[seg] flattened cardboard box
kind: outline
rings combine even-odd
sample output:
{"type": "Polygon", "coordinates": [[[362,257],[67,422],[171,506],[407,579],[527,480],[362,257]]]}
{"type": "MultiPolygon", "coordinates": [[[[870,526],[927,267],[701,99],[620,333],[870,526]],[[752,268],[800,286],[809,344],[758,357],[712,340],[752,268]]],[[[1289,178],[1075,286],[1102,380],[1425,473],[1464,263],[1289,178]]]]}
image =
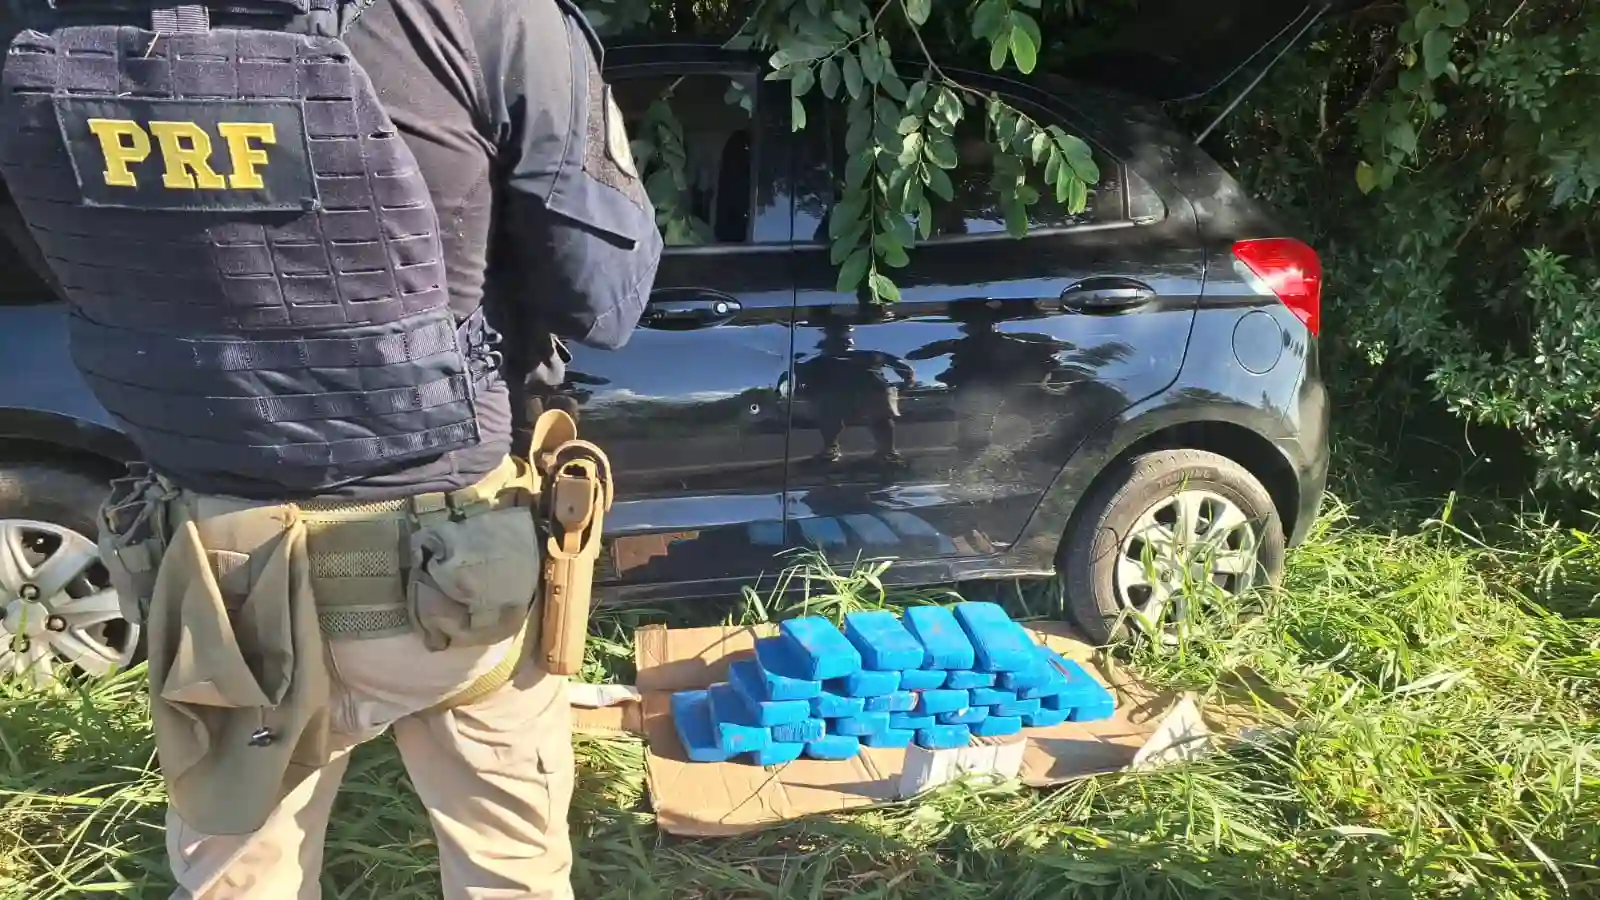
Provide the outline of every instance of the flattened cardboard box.
{"type": "MultiPolygon", "coordinates": [[[[636,632],[637,686],[642,695],[642,728],[648,743],[647,779],[659,827],[673,834],[698,836],[736,835],[808,815],[859,809],[904,799],[903,777],[908,750],[864,748],[859,756],[845,761],[800,760],[770,769],[743,763],[689,763],[674,729],[670,711],[670,694],[725,680],[729,663],[753,653],[756,638],[776,633],[772,626],[674,629],[654,625],[636,632]]],[[[1108,672],[1093,664],[1093,649],[1057,622],[1029,626],[1035,636],[1067,657],[1079,660],[1117,695],[1117,712],[1107,720],[1027,730],[1019,778],[1029,786],[1046,786],[1085,776],[1160,763],[1201,752],[1211,731],[1194,699],[1184,695],[1158,694],[1120,671],[1108,672]]]]}

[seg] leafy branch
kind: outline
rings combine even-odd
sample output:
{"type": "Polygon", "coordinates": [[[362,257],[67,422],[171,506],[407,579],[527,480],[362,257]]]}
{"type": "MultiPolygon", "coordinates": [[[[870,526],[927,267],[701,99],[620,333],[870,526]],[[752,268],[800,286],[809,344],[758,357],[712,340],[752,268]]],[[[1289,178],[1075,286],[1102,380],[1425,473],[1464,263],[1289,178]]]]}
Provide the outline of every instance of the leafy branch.
{"type": "MultiPolygon", "coordinates": [[[[972,106],[986,107],[985,138],[993,150],[994,169],[990,183],[1006,212],[1007,230],[1019,236],[1027,230],[1027,208],[1041,197],[1025,161],[1043,169],[1046,185],[1070,211],[1081,211],[1099,174],[1086,144],[1055,126],[1044,127],[994,94],[986,95],[958,82],[938,66],[923,34],[937,11],[945,17],[936,24],[951,36],[966,33],[987,48],[990,67],[997,71],[1009,66],[1026,75],[1037,67],[1044,42],[1037,17],[1043,0],[939,0],[890,0],[870,7],[864,0],[762,0],[735,31],[735,44],[769,51],[767,80],[789,82],[791,126],[796,132],[808,127],[808,96],[845,104],[847,162],[829,218],[830,257],[839,269],[838,291],[862,290],[875,303],[900,300],[900,290],[889,272],[907,266],[917,241],[932,236],[935,201],[953,202],[957,193],[951,173],[959,167],[955,130],[972,106]],[[916,47],[924,74],[909,83],[895,64],[897,44],[916,47]]],[[[649,0],[594,0],[607,22],[648,20],[649,0]],[[642,4],[647,13],[624,12],[642,4]]]]}

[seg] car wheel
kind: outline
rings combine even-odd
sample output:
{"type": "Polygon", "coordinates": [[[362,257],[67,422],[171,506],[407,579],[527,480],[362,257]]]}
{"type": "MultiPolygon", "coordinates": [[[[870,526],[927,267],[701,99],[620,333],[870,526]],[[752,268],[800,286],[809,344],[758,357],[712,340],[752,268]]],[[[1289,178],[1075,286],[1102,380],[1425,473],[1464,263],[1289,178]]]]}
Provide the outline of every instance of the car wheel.
{"type": "Polygon", "coordinates": [[[41,684],[55,680],[63,669],[93,676],[107,675],[133,663],[139,642],[139,628],[122,617],[116,593],[100,560],[95,542],[97,509],[109,488],[105,481],[73,470],[49,464],[0,462],[0,635],[0,678],[25,678],[41,684]]]}
{"type": "Polygon", "coordinates": [[[1063,542],[1057,565],[1068,611],[1089,636],[1102,644],[1128,636],[1131,629],[1165,642],[1174,642],[1203,605],[1223,595],[1239,596],[1280,576],[1287,546],[1280,517],[1265,487],[1243,467],[1223,456],[1198,450],[1170,450],[1140,455],[1122,463],[1086,496],[1063,542]]]}

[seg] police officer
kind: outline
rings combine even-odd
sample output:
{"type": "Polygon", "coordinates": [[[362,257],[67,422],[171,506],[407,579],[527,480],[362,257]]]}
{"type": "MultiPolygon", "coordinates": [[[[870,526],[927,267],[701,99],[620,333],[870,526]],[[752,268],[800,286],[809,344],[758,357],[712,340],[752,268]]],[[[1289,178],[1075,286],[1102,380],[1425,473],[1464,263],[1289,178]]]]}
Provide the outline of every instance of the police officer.
{"type": "Polygon", "coordinates": [[[352,747],[392,732],[437,835],[447,898],[570,897],[567,812],[575,774],[564,686],[529,653],[537,626],[539,474],[511,450],[516,388],[528,377],[559,380],[561,339],[612,350],[629,340],[654,277],[661,245],[618,108],[599,72],[600,43],[568,0],[170,0],[12,0],[0,112],[0,175],[71,309],[70,350],[88,385],[139,447],[150,470],[116,482],[103,511],[101,548],[128,615],[145,623],[158,757],[169,792],[167,844],[179,898],[317,898],[325,825],[352,747]]]}

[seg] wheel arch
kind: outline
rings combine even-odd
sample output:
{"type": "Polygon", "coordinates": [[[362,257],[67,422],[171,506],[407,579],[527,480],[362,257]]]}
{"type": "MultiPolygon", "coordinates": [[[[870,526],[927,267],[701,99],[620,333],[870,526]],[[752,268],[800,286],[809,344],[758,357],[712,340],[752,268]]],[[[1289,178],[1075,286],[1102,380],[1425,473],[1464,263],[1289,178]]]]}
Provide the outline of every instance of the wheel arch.
{"type": "Polygon", "coordinates": [[[0,461],[62,462],[74,468],[110,477],[138,458],[137,448],[124,434],[98,423],[60,413],[26,408],[0,407],[0,461]]]}
{"type": "Polygon", "coordinates": [[[1144,408],[1135,408],[1102,428],[1079,448],[1036,508],[1011,554],[1012,561],[1052,567],[1066,536],[1082,511],[1082,500],[1098,488],[1124,463],[1141,454],[1163,450],[1190,449],[1212,452],[1236,462],[1262,483],[1279,515],[1285,535],[1295,535],[1301,513],[1299,480],[1294,462],[1265,432],[1276,431],[1261,410],[1240,404],[1220,403],[1197,406],[1189,402],[1163,402],[1159,399],[1144,408]]]}

